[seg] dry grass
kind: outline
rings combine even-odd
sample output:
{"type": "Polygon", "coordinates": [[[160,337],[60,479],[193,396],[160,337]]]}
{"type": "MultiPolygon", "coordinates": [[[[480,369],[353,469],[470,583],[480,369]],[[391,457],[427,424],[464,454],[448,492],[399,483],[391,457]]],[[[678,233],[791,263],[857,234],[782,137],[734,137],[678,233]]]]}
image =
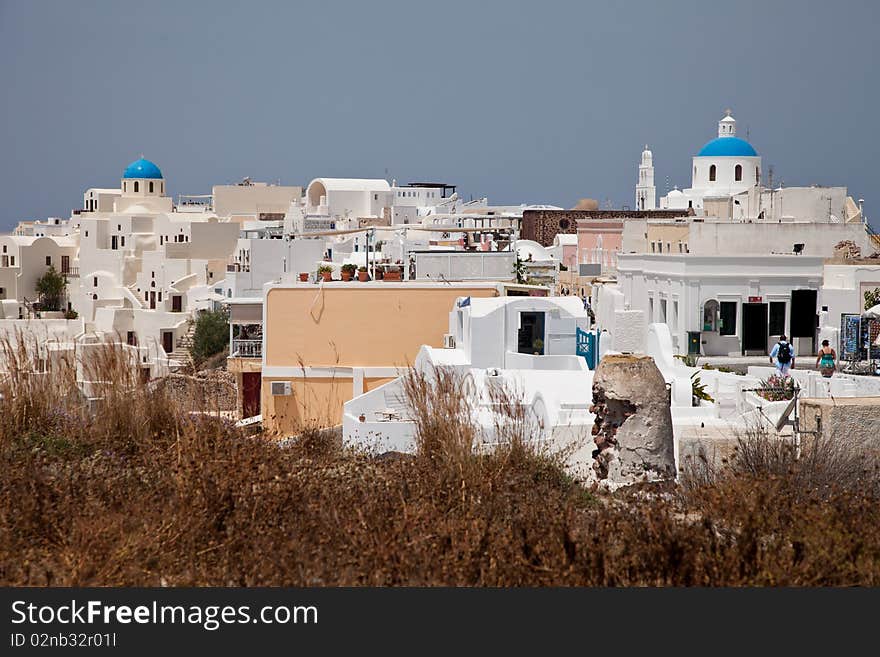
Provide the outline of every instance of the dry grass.
{"type": "Polygon", "coordinates": [[[851,470],[852,461],[838,461],[825,473],[820,452],[800,458],[760,456],[761,445],[752,445],[754,457],[690,483],[678,496],[650,489],[607,496],[585,490],[563,473],[555,459],[532,449],[513,406],[496,450],[490,453],[472,449],[479,437],[464,415],[463,382],[454,378],[410,379],[408,384],[419,434],[419,452],[411,457],[377,458],[344,449],[328,435],[309,432],[286,447],[262,438],[243,438],[226,422],[185,412],[165,396],[162,386],[140,384],[125,350],[115,345],[96,348],[92,372],[103,400],[91,410],[76,388],[76,360],[50,361],[48,374],[35,374],[33,353],[6,345],[7,376],[0,383],[0,583],[7,585],[486,585],[877,585],[880,581],[880,522],[875,471],[859,460],[859,478],[839,474],[851,470]]]}

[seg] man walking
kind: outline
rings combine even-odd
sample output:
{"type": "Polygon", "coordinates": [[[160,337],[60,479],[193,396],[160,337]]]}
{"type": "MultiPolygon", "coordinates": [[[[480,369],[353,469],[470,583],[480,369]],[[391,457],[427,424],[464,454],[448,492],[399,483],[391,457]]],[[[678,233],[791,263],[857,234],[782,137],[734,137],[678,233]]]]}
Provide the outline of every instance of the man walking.
{"type": "Polygon", "coordinates": [[[775,357],[776,361],[776,369],[778,374],[784,377],[789,375],[790,370],[794,365],[794,359],[792,347],[788,342],[786,336],[783,334],[773,348],[770,354],[770,361],[772,365],[775,357]]]}

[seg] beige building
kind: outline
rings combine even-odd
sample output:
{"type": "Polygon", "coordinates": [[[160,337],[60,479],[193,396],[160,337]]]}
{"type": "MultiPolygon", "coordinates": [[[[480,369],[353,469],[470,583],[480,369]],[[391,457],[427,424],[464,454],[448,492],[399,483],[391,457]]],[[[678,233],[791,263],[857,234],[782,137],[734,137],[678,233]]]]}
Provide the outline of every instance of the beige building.
{"type": "MultiPolygon", "coordinates": [[[[347,283],[338,282],[319,286],[304,284],[278,284],[267,287],[263,312],[262,373],[260,406],[265,429],[286,435],[295,434],[308,427],[327,427],[341,424],[344,403],[397,377],[401,368],[410,367],[422,345],[442,347],[449,328],[449,313],[458,297],[492,297],[505,295],[506,285],[497,283],[477,283],[391,282],[347,283]]],[[[230,368],[241,372],[250,370],[240,357],[230,368]]]]}

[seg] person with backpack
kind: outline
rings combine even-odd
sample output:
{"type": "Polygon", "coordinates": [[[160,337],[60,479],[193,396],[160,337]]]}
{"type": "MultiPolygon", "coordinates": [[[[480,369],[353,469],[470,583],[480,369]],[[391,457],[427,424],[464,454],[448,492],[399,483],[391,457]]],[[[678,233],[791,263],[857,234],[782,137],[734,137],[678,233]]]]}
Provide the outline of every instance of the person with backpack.
{"type": "Polygon", "coordinates": [[[773,348],[770,354],[770,361],[773,365],[773,359],[776,358],[776,369],[779,375],[784,377],[789,375],[789,371],[794,365],[794,358],[792,346],[787,340],[786,336],[783,334],[773,348]]]}

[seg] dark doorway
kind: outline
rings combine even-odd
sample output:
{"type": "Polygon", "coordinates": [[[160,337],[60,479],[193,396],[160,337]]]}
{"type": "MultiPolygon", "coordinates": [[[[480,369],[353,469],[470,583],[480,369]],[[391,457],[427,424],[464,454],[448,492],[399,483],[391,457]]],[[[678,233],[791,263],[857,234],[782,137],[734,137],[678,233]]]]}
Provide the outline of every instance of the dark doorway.
{"type": "Polygon", "coordinates": [[[246,372],[242,374],[242,414],[244,418],[252,417],[260,413],[261,372],[246,372]]]}
{"type": "Polygon", "coordinates": [[[61,255],[61,273],[66,274],[70,274],[70,257],[66,255],[61,255]]]}
{"type": "Polygon", "coordinates": [[[173,332],[169,331],[162,331],[162,337],[163,349],[165,350],[166,354],[170,354],[174,349],[173,341],[173,332]]]}
{"type": "Polygon", "coordinates": [[[518,333],[518,352],[520,353],[544,355],[544,332],[545,316],[544,312],[522,312],[520,315],[520,327],[518,333]]]}
{"type": "Polygon", "coordinates": [[[182,312],[182,296],[178,295],[172,295],[172,312],[182,312]]]}
{"type": "Polygon", "coordinates": [[[152,291],[149,293],[150,297],[149,305],[150,309],[155,309],[156,307],[156,295],[155,291],[152,291]]]}
{"type": "Polygon", "coordinates": [[[112,235],[114,236],[111,236],[111,249],[113,250],[117,250],[118,248],[118,238],[116,235],[112,235]]]}
{"type": "Polygon", "coordinates": [[[742,308],[742,354],[766,355],[767,351],[768,325],[768,308],[766,303],[743,303],[742,308]]]}
{"type": "Polygon", "coordinates": [[[816,314],[817,290],[793,290],[791,296],[791,314],[790,323],[791,337],[808,338],[813,338],[815,334],[816,324],[816,314]]]}

